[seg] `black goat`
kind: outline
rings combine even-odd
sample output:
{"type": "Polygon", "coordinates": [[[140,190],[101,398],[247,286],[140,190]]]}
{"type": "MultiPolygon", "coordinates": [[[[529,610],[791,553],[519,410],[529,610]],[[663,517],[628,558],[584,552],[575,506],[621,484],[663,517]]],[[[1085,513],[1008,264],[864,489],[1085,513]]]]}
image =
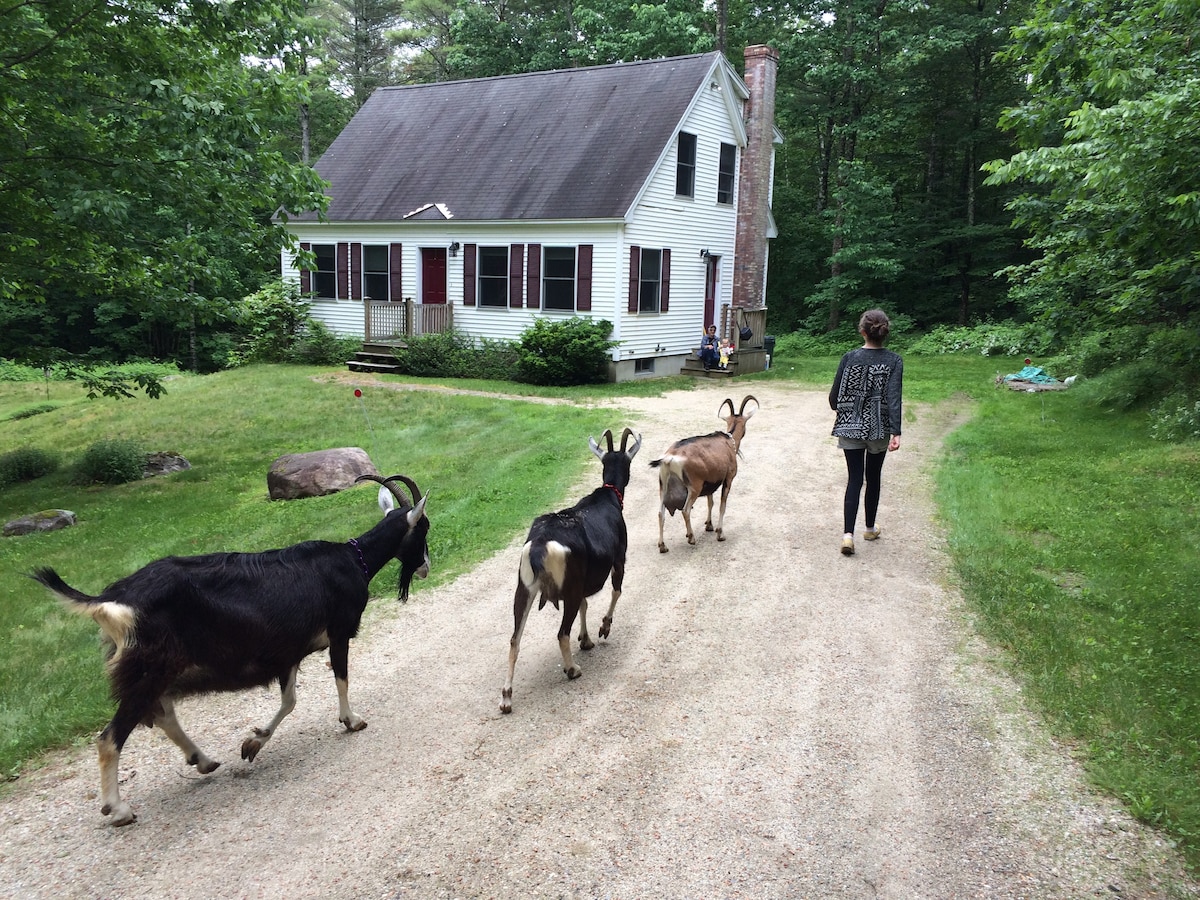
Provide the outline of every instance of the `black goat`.
{"type": "Polygon", "coordinates": [[[580,619],[579,644],[584,651],[594,647],[586,626],[587,597],[600,592],[611,572],[611,603],[599,629],[599,637],[608,638],[616,605],[622,591],[627,545],[627,531],[623,516],[623,497],[629,481],[631,462],[640,447],[642,437],[625,428],[619,449],[614,450],[612,431],[606,430],[607,450],[602,452],[594,438],[589,438],[590,449],[602,462],[603,484],[570,508],[536,518],[532,525],[522,551],[514,602],[514,632],[510,641],[508,675],[502,690],[501,712],[511,713],[512,685],[521,637],[534,598],[540,595],[539,610],[549,601],[557,608],[562,599],[562,621],[558,634],[564,672],[570,680],[579,677],[583,670],[573,662],[570,645],[570,632],[577,613],[580,619]],[[629,436],[636,437],[632,448],[625,449],[629,436]]]}
{"type": "Polygon", "coordinates": [[[117,710],[97,740],[101,779],[101,810],[118,826],[133,822],[137,815],[119,794],[118,767],[122,747],[137,724],[156,725],[182,750],[188,763],[205,775],[221,765],[207,756],[184,732],[175,715],[174,702],[189,695],[246,689],[279,681],[282,703],[273,719],[244,740],[241,757],[252,762],[295,704],[296,675],[301,661],[311,653],[328,647],[339,700],[339,719],[348,731],[359,731],[368,724],[350,709],[348,698],[348,650],[369,599],[368,584],[393,557],[401,563],[399,599],[406,600],[413,576],[425,578],[429,566],[425,501],[413,480],[398,474],[389,478],[360,476],[380,483],[379,502],[385,517],[368,532],[345,543],[311,541],[261,553],[222,553],[159,559],[107,587],[97,598],[69,587],[53,569],[41,568],[30,576],[98,623],[109,645],[108,673],[117,710]],[[392,482],[400,480],[412,491],[412,504],[392,482]]]}

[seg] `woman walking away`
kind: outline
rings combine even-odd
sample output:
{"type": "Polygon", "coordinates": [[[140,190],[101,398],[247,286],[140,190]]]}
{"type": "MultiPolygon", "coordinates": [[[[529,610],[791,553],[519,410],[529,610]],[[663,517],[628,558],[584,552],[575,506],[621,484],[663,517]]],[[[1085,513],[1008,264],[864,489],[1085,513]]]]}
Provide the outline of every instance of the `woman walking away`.
{"type": "Polygon", "coordinates": [[[854,555],[854,530],[861,492],[865,483],[865,523],[864,540],[875,541],[881,534],[876,518],[880,496],[882,466],[887,452],[900,449],[903,361],[899,355],[883,348],[890,331],[890,322],[883,310],[873,309],[864,313],[858,322],[858,331],[864,340],[864,346],[848,352],[842,357],[829,396],[830,408],[836,412],[833,433],[845,455],[848,477],[844,500],[844,531],[840,553],[854,555]]]}

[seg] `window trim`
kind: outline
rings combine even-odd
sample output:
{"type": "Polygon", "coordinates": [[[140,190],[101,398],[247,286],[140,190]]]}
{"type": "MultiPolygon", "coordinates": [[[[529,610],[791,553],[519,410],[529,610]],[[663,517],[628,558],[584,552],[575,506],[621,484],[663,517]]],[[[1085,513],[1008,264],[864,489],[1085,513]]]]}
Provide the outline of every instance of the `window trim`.
{"type": "Polygon", "coordinates": [[[362,248],[361,291],[363,300],[387,301],[391,299],[391,249],[390,244],[363,243],[362,248]],[[368,251],[375,251],[382,256],[382,269],[368,270],[368,251]],[[382,282],[384,288],[383,296],[377,296],[368,290],[368,281],[369,277],[382,282]]]}
{"type": "Polygon", "coordinates": [[[311,283],[313,296],[317,299],[326,300],[337,300],[337,282],[338,270],[337,261],[338,245],[334,243],[311,243],[311,249],[314,260],[314,266],[311,272],[311,283]],[[326,251],[325,260],[331,268],[322,268],[322,250],[326,251]],[[326,285],[330,288],[330,292],[324,293],[321,288],[326,285]]]}

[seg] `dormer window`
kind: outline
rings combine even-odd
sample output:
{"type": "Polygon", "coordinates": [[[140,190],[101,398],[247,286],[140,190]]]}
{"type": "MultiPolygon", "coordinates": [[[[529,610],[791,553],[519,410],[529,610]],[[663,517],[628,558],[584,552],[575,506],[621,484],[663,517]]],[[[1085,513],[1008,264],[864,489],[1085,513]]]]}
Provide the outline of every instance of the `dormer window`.
{"type": "Polygon", "coordinates": [[[676,196],[693,198],[695,194],[696,159],[697,136],[686,132],[680,132],[678,136],[677,149],[676,196]]]}

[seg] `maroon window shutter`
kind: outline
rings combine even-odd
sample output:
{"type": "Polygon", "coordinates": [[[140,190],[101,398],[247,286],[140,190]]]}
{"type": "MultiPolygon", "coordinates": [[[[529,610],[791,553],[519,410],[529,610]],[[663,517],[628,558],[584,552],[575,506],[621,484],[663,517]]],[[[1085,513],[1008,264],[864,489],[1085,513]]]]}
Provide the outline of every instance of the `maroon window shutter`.
{"type": "Polygon", "coordinates": [[[527,248],[527,269],[528,275],[527,304],[528,308],[535,309],[540,308],[541,270],[541,244],[529,244],[527,248]]]}
{"type": "Polygon", "coordinates": [[[464,306],[476,306],[476,268],[477,262],[476,245],[469,243],[464,245],[463,252],[463,267],[464,271],[463,294],[463,300],[464,306]]]}
{"type": "Polygon", "coordinates": [[[662,252],[661,281],[660,304],[660,312],[666,313],[669,308],[670,270],[670,259],[671,251],[665,248],[662,252]]]}
{"type": "Polygon", "coordinates": [[[347,242],[338,242],[337,247],[336,276],[337,280],[337,299],[343,299],[349,297],[348,286],[349,277],[348,268],[349,246],[347,242]]]}
{"type": "Polygon", "coordinates": [[[576,303],[577,311],[584,312],[592,311],[592,271],[593,245],[585,244],[579,246],[577,252],[577,292],[576,303]]]}
{"type": "MultiPolygon", "coordinates": [[[[311,272],[307,269],[300,269],[300,290],[302,295],[308,295],[311,291],[311,272]]],[[[301,251],[306,252],[311,249],[311,244],[307,242],[301,242],[299,246],[301,251]]]]}
{"type": "Polygon", "coordinates": [[[509,307],[518,308],[523,305],[523,283],[524,269],[523,265],[524,245],[516,244],[510,246],[509,273],[509,307]]]}
{"type": "Polygon", "coordinates": [[[389,300],[398,301],[402,299],[402,243],[390,243],[389,248],[389,300]]]}
{"type": "Polygon", "coordinates": [[[633,245],[630,249],[628,306],[628,312],[637,314],[639,303],[640,261],[640,247],[633,245]]]}
{"type": "Polygon", "coordinates": [[[362,243],[355,242],[350,244],[350,299],[357,300],[362,300],[362,243]]]}

